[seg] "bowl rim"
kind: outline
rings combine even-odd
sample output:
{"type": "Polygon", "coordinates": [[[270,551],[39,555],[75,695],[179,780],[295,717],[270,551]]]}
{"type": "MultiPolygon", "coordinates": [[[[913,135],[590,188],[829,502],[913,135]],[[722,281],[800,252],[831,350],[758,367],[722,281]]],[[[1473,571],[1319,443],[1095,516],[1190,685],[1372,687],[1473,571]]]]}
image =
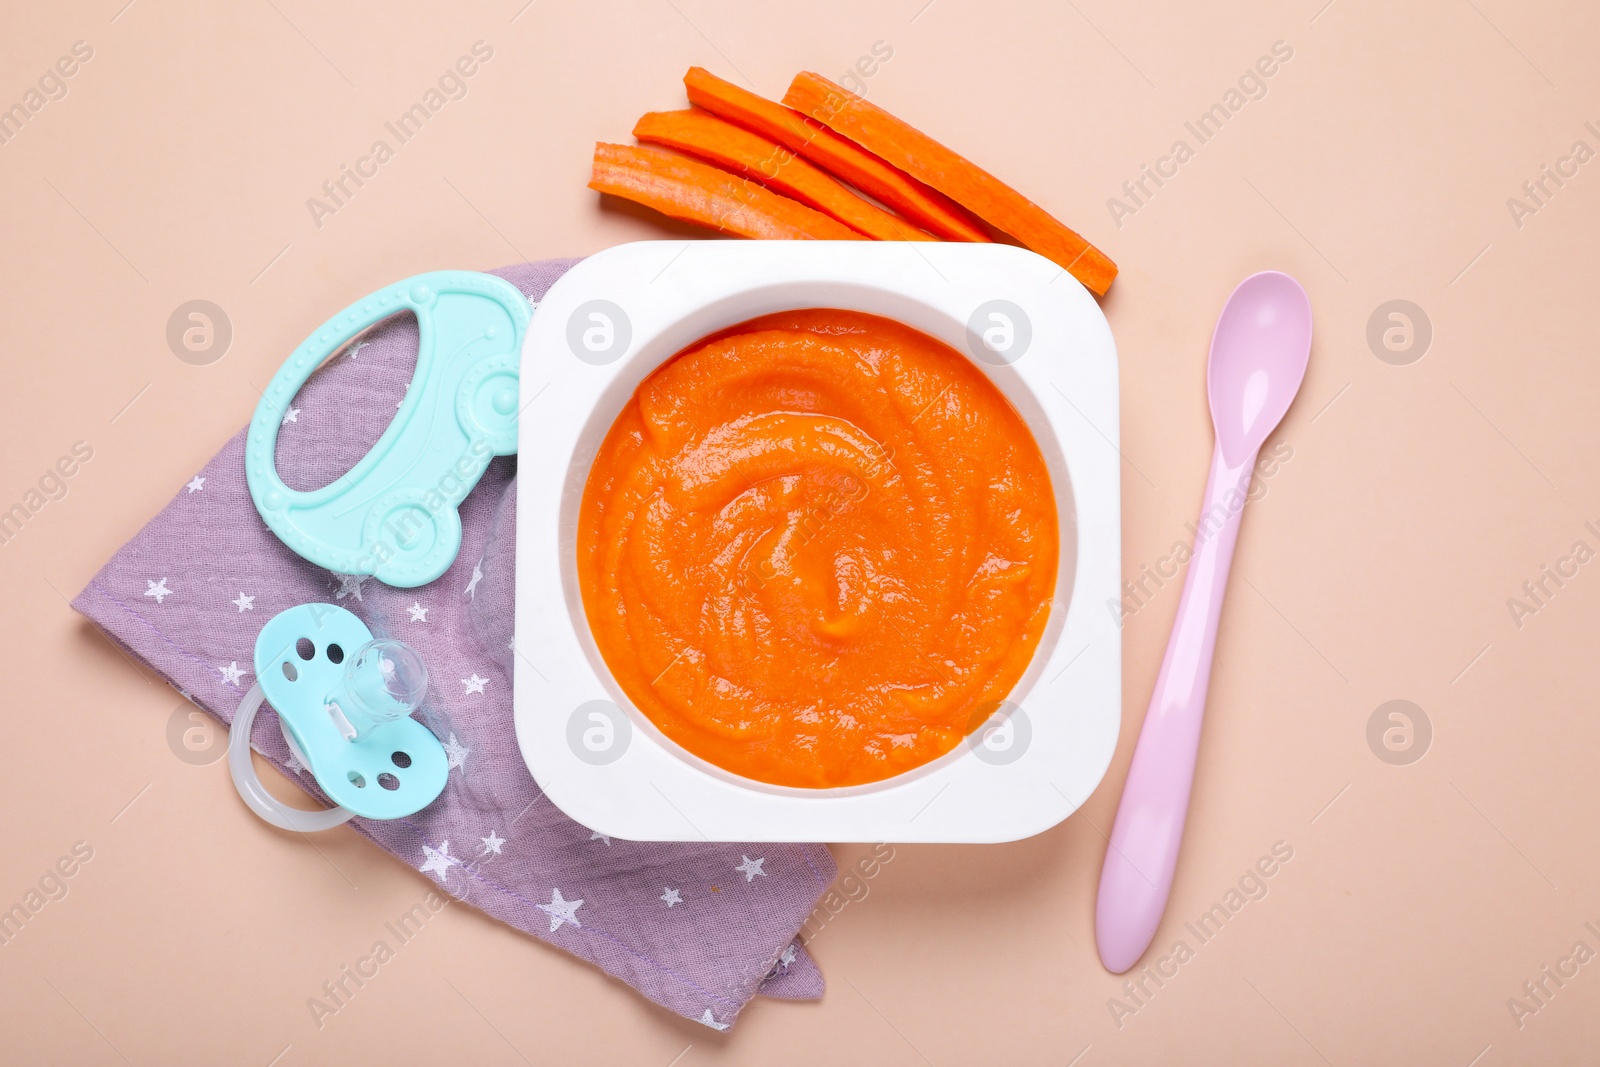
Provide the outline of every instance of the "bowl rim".
{"type": "Polygon", "coordinates": [[[1107,607],[1121,592],[1116,354],[1109,328],[1094,299],[1057,266],[1030,252],[1007,245],[864,242],[664,241],[616,245],[574,266],[540,300],[524,342],[520,389],[514,712],[519,746],[533,776],[552,801],[590,829],[631,840],[1002,841],[1028,836],[1061,821],[1086,799],[1108,766],[1120,725],[1120,626],[1107,607]],[[830,306],[880,315],[930,335],[965,354],[1019,411],[1046,460],[1055,493],[1062,544],[1051,617],[1026,671],[995,718],[948,754],[878,782],[819,790],[750,780],[696,756],[666,737],[627,697],[608,670],[589,629],[576,577],[576,528],[580,498],[598,445],[639,382],[664,361],[709,334],[774,311],[830,306]],[[1013,361],[987,358],[969,327],[976,310],[995,298],[1009,302],[1028,326],[1027,348],[1013,361]],[[601,722],[604,738],[621,738],[621,750],[597,763],[578,752],[574,723],[601,722]],[[579,352],[581,328],[598,309],[615,328],[613,351],[579,352]],[[1073,671],[1068,699],[1045,694],[1096,644],[1099,653],[1073,671]],[[982,750],[996,725],[1025,751],[982,750]],[[966,804],[932,802],[962,784],[966,804]]]}

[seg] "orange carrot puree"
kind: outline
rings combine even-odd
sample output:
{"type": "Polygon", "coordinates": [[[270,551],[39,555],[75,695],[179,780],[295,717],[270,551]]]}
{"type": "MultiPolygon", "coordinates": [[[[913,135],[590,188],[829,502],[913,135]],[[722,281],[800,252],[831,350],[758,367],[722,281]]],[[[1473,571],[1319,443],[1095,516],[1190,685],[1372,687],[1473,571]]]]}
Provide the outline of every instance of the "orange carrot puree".
{"type": "Polygon", "coordinates": [[[600,651],[622,689],[666,735],[700,757],[741,776],[786,786],[829,787],[879,781],[951,751],[1006,697],[1024,671],[1045,627],[1057,571],[1058,529],[1052,486],[1043,458],[1023,420],[982,372],[955,350],[905,325],[857,312],[816,309],[767,315],[690,346],[647,377],[615,420],[591,469],[581,504],[576,555],[585,611],[600,651]]]}

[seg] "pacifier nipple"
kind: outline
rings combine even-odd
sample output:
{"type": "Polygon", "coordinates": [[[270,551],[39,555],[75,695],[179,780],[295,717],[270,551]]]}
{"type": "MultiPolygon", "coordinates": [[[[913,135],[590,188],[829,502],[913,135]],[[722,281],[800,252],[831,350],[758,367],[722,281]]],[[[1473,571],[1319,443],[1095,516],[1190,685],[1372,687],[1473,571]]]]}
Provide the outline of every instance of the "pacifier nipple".
{"type": "Polygon", "coordinates": [[[328,707],[336,722],[342,717],[348,725],[347,738],[353,740],[367,734],[376,726],[406,717],[423,702],[428,682],[428,673],[418,653],[405,643],[394,639],[375,639],[360,647],[347,663],[339,687],[328,699],[328,707]]]}

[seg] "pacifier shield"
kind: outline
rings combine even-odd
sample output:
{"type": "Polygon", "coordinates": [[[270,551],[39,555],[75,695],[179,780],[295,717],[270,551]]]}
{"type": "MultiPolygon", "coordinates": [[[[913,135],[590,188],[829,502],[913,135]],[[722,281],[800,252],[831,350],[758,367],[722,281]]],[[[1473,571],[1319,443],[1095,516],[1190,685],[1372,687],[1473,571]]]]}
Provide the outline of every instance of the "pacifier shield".
{"type": "Polygon", "coordinates": [[[307,604],[288,609],[269,620],[256,639],[254,669],[263,695],[280,717],[289,740],[325,792],[337,804],[365,818],[394,819],[415,813],[437,799],[448,779],[448,759],[441,743],[426,727],[408,715],[426,686],[426,672],[405,645],[376,640],[365,624],[351,612],[330,604],[307,604]],[[350,738],[350,730],[362,726],[360,737],[350,738]],[[400,646],[391,653],[384,646],[400,646]]]}

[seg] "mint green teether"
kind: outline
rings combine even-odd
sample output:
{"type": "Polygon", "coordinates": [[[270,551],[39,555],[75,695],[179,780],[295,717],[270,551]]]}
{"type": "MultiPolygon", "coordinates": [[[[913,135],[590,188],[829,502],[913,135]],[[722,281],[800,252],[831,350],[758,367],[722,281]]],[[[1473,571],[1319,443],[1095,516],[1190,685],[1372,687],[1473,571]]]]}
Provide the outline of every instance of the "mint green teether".
{"type": "Polygon", "coordinates": [[[519,360],[530,313],[527,301],[513,285],[491,275],[461,270],[419,274],[375,292],[335,315],[303,342],[273,377],[257,407],[249,429],[245,457],[248,489],[267,527],[301,557],[337,573],[372,576],[390,586],[413,588],[438,578],[454,560],[462,538],[458,506],[480,478],[492,457],[516,452],[519,360]],[[312,372],[359,333],[391,315],[413,311],[421,337],[415,374],[393,420],[373,447],[351,470],[325,487],[305,493],[288,488],[276,470],[276,443],[283,415],[312,372]]]}
{"type": "Polygon", "coordinates": [[[235,784],[247,804],[267,821],[290,830],[326,829],[356,815],[372,819],[393,819],[413,814],[436,800],[446,784],[449,766],[445,750],[433,733],[409,715],[426,695],[427,672],[416,652],[400,641],[374,638],[367,626],[346,609],[326,604],[307,604],[288,609],[270,619],[258,636],[253,656],[257,681],[243,700],[230,730],[229,761],[235,784]],[[315,813],[285,807],[262,787],[250,759],[249,734],[263,698],[277,711],[289,748],[338,807],[315,813]]]}

